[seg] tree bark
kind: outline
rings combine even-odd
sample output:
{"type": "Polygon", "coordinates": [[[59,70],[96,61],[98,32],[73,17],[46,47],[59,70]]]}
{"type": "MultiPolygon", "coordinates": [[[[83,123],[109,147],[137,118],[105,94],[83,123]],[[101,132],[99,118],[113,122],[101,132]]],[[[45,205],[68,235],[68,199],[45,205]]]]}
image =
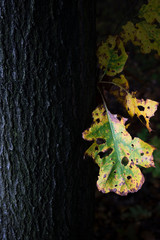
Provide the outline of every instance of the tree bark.
{"type": "Polygon", "coordinates": [[[89,118],[95,102],[95,17],[94,12],[95,0],[72,0],[68,1],[62,0],[17,0],[0,0],[0,7],[0,240],[43,240],[92,239],[93,211],[95,182],[93,162],[83,160],[83,154],[86,148],[81,136],[82,131],[89,125],[89,118]]]}

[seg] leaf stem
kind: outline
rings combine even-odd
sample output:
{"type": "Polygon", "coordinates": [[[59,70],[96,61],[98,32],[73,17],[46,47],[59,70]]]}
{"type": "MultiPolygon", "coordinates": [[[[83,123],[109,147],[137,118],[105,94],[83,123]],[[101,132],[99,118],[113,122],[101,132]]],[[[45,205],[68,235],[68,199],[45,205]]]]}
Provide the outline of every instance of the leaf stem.
{"type": "Polygon", "coordinates": [[[104,84],[102,83],[107,84],[112,84],[118,87],[124,91],[128,94],[130,93],[126,90],[126,89],[119,85],[113,82],[99,81],[98,84],[104,84]]]}

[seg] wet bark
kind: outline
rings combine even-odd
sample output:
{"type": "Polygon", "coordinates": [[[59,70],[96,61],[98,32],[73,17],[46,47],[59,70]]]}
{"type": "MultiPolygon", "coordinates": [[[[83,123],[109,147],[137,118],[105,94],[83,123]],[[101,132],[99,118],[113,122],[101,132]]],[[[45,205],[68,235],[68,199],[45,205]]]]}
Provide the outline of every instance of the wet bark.
{"type": "Polygon", "coordinates": [[[94,167],[92,162],[83,160],[83,153],[86,147],[85,143],[81,138],[81,133],[89,124],[89,117],[94,106],[95,92],[95,45],[94,0],[73,0],[69,1],[61,0],[22,0],[17,1],[1,0],[0,5],[0,239],[5,240],[35,240],[92,239],[93,208],[94,196],[94,167]]]}

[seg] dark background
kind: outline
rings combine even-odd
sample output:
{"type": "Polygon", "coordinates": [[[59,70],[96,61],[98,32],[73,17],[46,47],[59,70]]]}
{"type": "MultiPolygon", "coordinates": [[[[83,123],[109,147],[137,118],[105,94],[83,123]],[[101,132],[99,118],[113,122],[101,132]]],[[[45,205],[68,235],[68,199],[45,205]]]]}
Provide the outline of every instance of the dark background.
{"type": "MultiPolygon", "coordinates": [[[[132,136],[137,136],[158,148],[154,153],[156,168],[145,169],[141,169],[144,175],[146,180],[141,190],[136,193],[123,197],[117,195],[113,193],[106,194],[96,191],[95,217],[94,234],[94,240],[104,240],[108,239],[125,240],[123,239],[132,240],[138,239],[151,240],[160,240],[160,124],[159,120],[160,114],[159,108],[155,115],[151,120],[151,126],[153,130],[151,134],[149,134],[146,128],[135,118],[129,130],[132,136]]],[[[156,101],[160,101],[160,58],[155,51],[150,54],[144,55],[140,53],[139,48],[129,45],[127,48],[127,52],[129,56],[124,73],[130,84],[130,91],[138,91],[136,97],[146,99],[148,98],[156,101]]],[[[97,0],[97,17],[96,21],[97,31],[97,46],[110,35],[118,34],[121,30],[121,26],[130,21],[136,22],[138,19],[138,10],[145,1],[139,0],[125,0],[121,1],[117,0],[97,0]]],[[[118,107],[120,106],[112,98],[108,104],[111,111],[116,113],[120,112],[127,116],[126,112],[118,107]]],[[[97,102],[101,101],[99,96],[97,102]]]]}

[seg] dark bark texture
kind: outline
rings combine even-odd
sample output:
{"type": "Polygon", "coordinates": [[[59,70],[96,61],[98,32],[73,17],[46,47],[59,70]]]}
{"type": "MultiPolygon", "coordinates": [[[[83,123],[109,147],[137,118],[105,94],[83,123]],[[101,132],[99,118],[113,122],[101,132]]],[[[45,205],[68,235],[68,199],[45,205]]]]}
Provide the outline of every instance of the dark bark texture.
{"type": "Polygon", "coordinates": [[[0,0],[0,7],[0,240],[43,240],[92,239],[93,207],[95,182],[94,177],[94,166],[92,162],[83,160],[83,153],[87,147],[81,137],[82,131],[89,126],[89,117],[94,107],[95,91],[95,41],[94,0],[11,0],[0,0]]]}

